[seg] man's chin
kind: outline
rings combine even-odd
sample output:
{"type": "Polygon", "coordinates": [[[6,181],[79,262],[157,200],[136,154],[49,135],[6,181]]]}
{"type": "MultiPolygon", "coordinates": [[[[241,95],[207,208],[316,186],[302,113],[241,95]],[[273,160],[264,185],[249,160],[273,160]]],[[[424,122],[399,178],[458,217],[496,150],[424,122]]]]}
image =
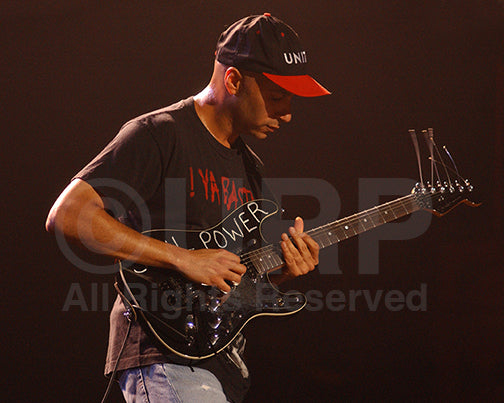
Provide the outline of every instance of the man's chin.
{"type": "Polygon", "coordinates": [[[264,131],[259,130],[255,130],[250,132],[250,134],[254,137],[258,139],[266,139],[270,133],[265,133],[264,131]]]}

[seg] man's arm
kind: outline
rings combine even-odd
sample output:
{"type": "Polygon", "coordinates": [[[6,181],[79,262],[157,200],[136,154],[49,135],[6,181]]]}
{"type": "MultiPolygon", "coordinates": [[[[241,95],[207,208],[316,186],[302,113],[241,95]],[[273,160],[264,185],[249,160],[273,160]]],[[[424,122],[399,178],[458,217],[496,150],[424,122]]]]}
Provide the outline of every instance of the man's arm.
{"type": "Polygon", "coordinates": [[[229,291],[230,287],[225,280],[238,283],[246,270],[245,266],[240,263],[240,259],[237,255],[222,249],[207,249],[191,251],[145,236],[121,223],[112,217],[106,212],[102,199],[94,189],[84,181],[77,179],[72,181],[55,202],[49,213],[46,223],[46,229],[50,232],[62,234],[68,239],[81,245],[95,252],[116,258],[131,260],[145,265],[169,268],[177,270],[193,281],[217,287],[224,291],[229,291]]]}

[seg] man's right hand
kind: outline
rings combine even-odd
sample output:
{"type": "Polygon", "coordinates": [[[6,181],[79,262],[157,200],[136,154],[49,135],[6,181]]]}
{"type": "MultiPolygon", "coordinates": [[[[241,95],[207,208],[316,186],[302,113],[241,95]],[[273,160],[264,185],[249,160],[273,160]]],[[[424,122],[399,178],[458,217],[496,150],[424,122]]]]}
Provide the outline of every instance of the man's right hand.
{"type": "Polygon", "coordinates": [[[240,263],[240,257],[223,249],[200,249],[198,250],[184,250],[182,257],[176,263],[177,269],[189,279],[196,282],[211,286],[217,287],[224,292],[228,292],[232,289],[226,281],[238,284],[241,280],[242,275],[246,272],[246,267],[240,263]]]}

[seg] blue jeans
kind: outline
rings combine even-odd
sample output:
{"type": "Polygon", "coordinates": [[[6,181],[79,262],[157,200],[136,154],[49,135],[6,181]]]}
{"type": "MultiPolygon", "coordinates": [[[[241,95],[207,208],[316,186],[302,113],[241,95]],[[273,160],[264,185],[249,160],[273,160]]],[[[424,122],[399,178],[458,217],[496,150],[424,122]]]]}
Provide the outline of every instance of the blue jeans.
{"type": "Polygon", "coordinates": [[[125,370],[119,380],[120,386],[127,403],[136,403],[140,402],[151,403],[192,403],[196,402],[215,403],[224,403],[228,402],[218,379],[210,372],[204,369],[168,363],[164,363],[125,370]]]}

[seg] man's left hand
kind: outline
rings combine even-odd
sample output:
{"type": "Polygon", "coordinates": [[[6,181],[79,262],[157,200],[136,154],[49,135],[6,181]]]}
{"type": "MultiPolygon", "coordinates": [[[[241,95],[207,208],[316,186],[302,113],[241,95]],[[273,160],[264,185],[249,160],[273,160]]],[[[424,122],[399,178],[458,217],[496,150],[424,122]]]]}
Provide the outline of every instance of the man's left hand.
{"type": "Polygon", "coordinates": [[[285,262],[285,266],[282,271],[283,276],[291,278],[306,274],[314,269],[319,262],[319,245],[308,235],[304,231],[304,223],[302,217],[297,217],[294,222],[294,226],[289,228],[289,236],[285,232],[282,236],[281,246],[285,262]]]}

